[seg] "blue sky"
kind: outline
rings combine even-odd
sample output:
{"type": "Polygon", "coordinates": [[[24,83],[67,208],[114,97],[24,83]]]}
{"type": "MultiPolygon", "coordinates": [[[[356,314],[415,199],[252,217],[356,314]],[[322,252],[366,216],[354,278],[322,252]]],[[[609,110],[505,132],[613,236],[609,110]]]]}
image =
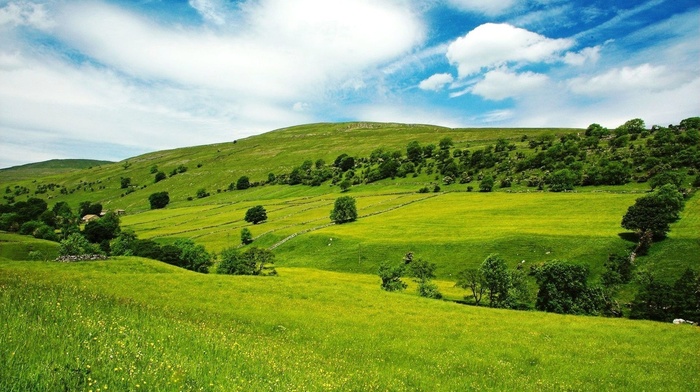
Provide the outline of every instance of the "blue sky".
{"type": "Polygon", "coordinates": [[[700,114],[700,4],[695,0],[608,1],[516,0],[302,0],[60,1],[0,1],[0,168],[57,158],[88,158],[117,160],[154,150],[229,141],[287,126],[316,122],[371,121],[436,124],[452,127],[584,127],[594,122],[613,128],[632,118],[643,118],[648,125],[667,125],[700,114]]]}

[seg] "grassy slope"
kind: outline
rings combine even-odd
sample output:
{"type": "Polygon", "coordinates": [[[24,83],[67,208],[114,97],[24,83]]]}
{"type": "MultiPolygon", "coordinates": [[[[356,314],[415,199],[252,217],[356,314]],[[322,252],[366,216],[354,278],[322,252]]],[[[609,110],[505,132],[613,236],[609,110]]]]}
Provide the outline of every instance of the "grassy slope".
{"type": "Polygon", "coordinates": [[[0,335],[0,390],[55,390],[59,389],[126,390],[357,390],[692,390],[699,389],[700,332],[697,328],[650,322],[493,310],[422,299],[410,293],[382,293],[376,277],[296,268],[281,270],[278,278],[265,278],[200,275],[152,261],[122,257],[113,261],[72,264],[0,261],[0,320],[4,333],[0,335]]]}
{"type": "Polygon", "coordinates": [[[28,164],[4,169],[0,169],[0,182],[7,182],[29,180],[45,177],[63,174],[73,171],[91,168],[96,166],[112,164],[114,162],[95,160],[71,159],[56,159],[43,162],[28,164]]]}

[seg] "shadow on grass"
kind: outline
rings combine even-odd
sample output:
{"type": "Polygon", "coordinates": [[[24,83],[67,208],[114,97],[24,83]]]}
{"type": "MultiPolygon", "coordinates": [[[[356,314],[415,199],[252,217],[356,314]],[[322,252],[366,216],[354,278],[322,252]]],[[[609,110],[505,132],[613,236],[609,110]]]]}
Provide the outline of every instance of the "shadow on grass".
{"type": "Polygon", "coordinates": [[[639,237],[636,233],[632,232],[622,232],[624,233],[619,233],[618,236],[622,239],[628,242],[636,243],[639,241],[639,237]]]}

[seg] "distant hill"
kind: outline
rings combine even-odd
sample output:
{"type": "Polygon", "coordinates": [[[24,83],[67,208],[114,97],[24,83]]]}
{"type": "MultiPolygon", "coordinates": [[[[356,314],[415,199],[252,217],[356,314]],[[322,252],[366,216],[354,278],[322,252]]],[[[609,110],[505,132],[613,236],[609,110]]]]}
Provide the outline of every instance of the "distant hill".
{"type": "Polygon", "coordinates": [[[55,159],[47,161],[16,166],[8,168],[0,169],[0,181],[17,181],[41,177],[45,177],[82,169],[86,169],[97,166],[114,163],[110,161],[82,159],[55,159]]]}

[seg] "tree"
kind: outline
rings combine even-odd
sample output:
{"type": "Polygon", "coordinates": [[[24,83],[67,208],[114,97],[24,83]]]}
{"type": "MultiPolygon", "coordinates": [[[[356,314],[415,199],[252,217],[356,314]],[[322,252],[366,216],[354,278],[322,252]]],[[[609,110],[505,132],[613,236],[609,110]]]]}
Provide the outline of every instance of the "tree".
{"type": "Polygon", "coordinates": [[[339,186],[341,190],[341,192],[345,192],[349,190],[352,184],[351,183],[348,179],[345,179],[341,182],[340,182],[339,186]]]}
{"type": "Polygon", "coordinates": [[[412,254],[408,255],[405,260],[409,267],[411,275],[418,284],[418,294],[423,297],[438,299],[442,298],[442,295],[439,291],[437,285],[431,281],[435,276],[436,264],[427,261],[422,259],[413,260],[412,254]]]}
{"type": "Polygon", "coordinates": [[[404,290],[407,286],[407,284],[401,280],[404,272],[404,265],[393,266],[386,262],[380,264],[378,271],[378,274],[381,280],[381,288],[386,291],[400,291],[404,290]]]}
{"type": "Polygon", "coordinates": [[[121,189],[125,189],[131,186],[131,178],[129,177],[122,177],[120,181],[121,189]]]}
{"type": "Polygon", "coordinates": [[[253,237],[251,232],[248,228],[244,227],[241,231],[241,242],[243,245],[247,245],[253,242],[253,237]]]}
{"type": "Polygon", "coordinates": [[[209,267],[213,264],[212,257],[205,249],[202,245],[196,245],[192,240],[186,239],[179,239],[173,245],[178,248],[180,252],[180,264],[182,267],[192,271],[203,273],[209,273],[209,267]]]}
{"type": "Polygon", "coordinates": [[[621,222],[623,228],[636,231],[640,236],[649,231],[653,233],[654,237],[662,238],[667,234],[670,229],[670,224],[680,220],[680,212],[683,210],[685,202],[681,193],[672,184],[666,184],[657,189],[654,193],[643,196],[637,199],[634,205],[629,207],[621,222]]]}
{"type": "Polygon", "coordinates": [[[86,239],[91,242],[100,244],[106,241],[109,241],[117,237],[120,232],[120,221],[118,216],[113,212],[109,212],[102,217],[102,218],[88,222],[85,226],[83,232],[86,239]]]}
{"type": "Polygon", "coordinates": [[[481,192],[491,192],[494,186],[494,178],[490,175],[486,175],[488,176],[483,177],[481,181],[479,186],[481,192]]]}
{"type": "Polygon", "coordinates": [[[257,224],[263,222],[267,220],[267,216],[265,208],[261,205],[258,205],[247,210],[244,220],[250,223],[257,224]]]}
{"type": "Polygon", "coordinates": [[[239,190],[244,190],[249,188],[250,186],[250,182],[249,177],[245,176],[242,176],[237,180],[236,185],[236,189],[239,190]]]}
{"type": "Polygon", "coordinates": [[[343,196],[335,199],[334,207],[330,214],[330,219],[337,224],[340,224],[355,221],[358,215],[357,212],[356,203],[354,198],[349,196],[343,196]]]}
{"type": "Polygon", "coordinates": [[[407,154],[407,159],[415,164],[419,164],[423,159],[423,149],[420,145],[418,141],[411,141],[407,146],[406,150],[407,154]]]}
{"type": "Polygon", "coordinates": [[[164,208],[169,204],[170,200],[168,192],[157,192],[159,193],[154,193],[149,196],[150,209],[160,209],[164,208]]]}
{"type": "Polygon", "coordinates": [[[205,188],[201,188],[197,190],[196,195],[197,198],[204,198],[210,196],[210,195],[206,190],[205,188]]]}
{"type": "Polygon", "coordinates": [[[673,317],[671,311],[673,304],[673,299],[672,286],[664,282],[659,281],[657,278],[651,275],[643,276],[639,290],[630,305],[630,319],[644,319],[660,321],[671,321],[673,317]]]}
{"type": "Polygon", "coordinates": [[[553,173],[549,179],[550,191],[555,192],[559,192],[567,190],[573,190],[575,185],[579,180],[577,173],[568,169],[563,169],[557,171],[553,173]]]}
{"type": "Polygon", "coordinates": [[[154,179],[154,183],[157,183],[161,181],[166,179],[167,177],[164,171],[158,171],[155,175],[154,179]]]}
{"type": "Polygon", "coordinates": [[[480,269],[470,268],[472,269],[466,269],[460,272],[457,276],[457,281],[455,285],[465,290],[470,289],[472,293],[472,297],[476,306],[479,306],[481,300],[486,290],[486,283],[483,275],[480,269]]]}
{"type": "Polygon", "coordinates": [[[73,233],[59,243],[59,256],[76,256],[93,254],[97,254],[101,253],[98,247],[92,244],[84,237],[78,233],[73,233]]]}
{"type": "Polygon", "coordinates": [[[102,205],[98,203],[93,204],[89,201],[84,201],[79,204],[79,217],[83,217],[86,215],[99,215],[102,211],[102,205]]]}
{"type": "Polygon", "coordinates": [[[496,254],[490,254],[484,261],[480,267],[479,272],[483,277],[483,283],[488,294],[490,307],[506,307],[510,286],[511,288],[511,276],[508,270],[505,260],[496,254]]]}
{"type": "Polygon", "coordinates": [[[673,286],[672,305],[671,311],[674,318],[682,318],[686,320],[691,320],[696,322],[700,322],[700,275],[688,268],[682,274],[676,281],[673,286]]]}
{"type": "Polygon", "coordinates": [[[587,266],[575,264],[557,260],[552,260],[545,263],[533,271],[539,288],[536,301],[536,308],[543,311],[568,314],[598,314],[605,311],[607,299],[602,291],[596,288],[588,288],[587,281],[589,271],[587,266]]]}
{"type": "Polygon", "coordinates": [[[252,247],[240,254],[235,248],[228,248],[223,250],[220,256],[221,261],[217,267],[217,274],[246,275],[277,275],[276,270],[270,265],[274,263],[274,253],[268,250],[252,247]]]}

